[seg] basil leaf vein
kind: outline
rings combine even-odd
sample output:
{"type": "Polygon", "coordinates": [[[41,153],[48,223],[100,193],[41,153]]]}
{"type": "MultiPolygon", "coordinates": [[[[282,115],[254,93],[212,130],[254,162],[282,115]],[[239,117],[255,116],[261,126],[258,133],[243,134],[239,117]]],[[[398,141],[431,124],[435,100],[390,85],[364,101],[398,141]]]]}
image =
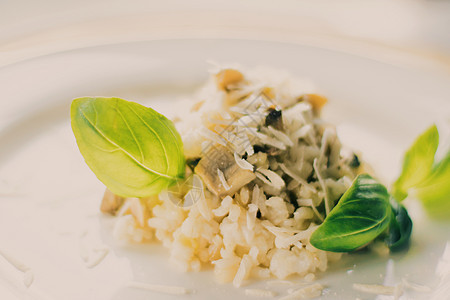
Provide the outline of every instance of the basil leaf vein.
{"type": "Polygon", "coordinates": [[[330,213],[325,220],[316,230],[312,235],[309,242],[316,248],[328,251],[337,252],[347,252],[355,250],[369,243],[377,237],[387,229],[391,220],[392,211],[389,202],[389,195],[385,187],[379,183],[370,176],[366,174],[362,174],[355,179],[352,185],[344,194],[336,206],[330,213]]]}
{"type": "Polygon", "coordinates": [[[87,164],[99,179],[115,194],[127,197],[144,197],[159,193],[163,189],[168,187],[184,176],[185,164],[181,139],[172,122],[152,109],[136,103],[117,98],[93,97],[85,97],[73,100],[71,108],[71,119],[72,127],[79,149],[87,164]]]}

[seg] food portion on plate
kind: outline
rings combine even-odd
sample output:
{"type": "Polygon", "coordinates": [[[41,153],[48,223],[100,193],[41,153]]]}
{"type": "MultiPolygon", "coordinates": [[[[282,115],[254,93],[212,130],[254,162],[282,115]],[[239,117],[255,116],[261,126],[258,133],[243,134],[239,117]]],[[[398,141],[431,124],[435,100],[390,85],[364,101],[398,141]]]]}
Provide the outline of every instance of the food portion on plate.
{"type": "MultiPolygon", "coordinates": [[[[213,265],[216,279],[220,282],[232,282],[237,288],[248,278],[285,278],[293,274],[313,280],[317,271],[325,271],[329,263],[338,260],[342,254],[362,248],[375,241],[381,242],[392,250],[405,248],[408,244],[412,229],[412,222],[404,206],[397,202],[374,176],[359,155],[341,145],[335,128],[319,116],[328,99],[316,93],[309,83],[280,73],[229,67],[215,70],[202,89],[188,101],[174,102],[173,108],[177,116],[172,121],[150,108],[118,98],[86,97],[73,100],[71,111],[72,127],[80,150],[87,164],[107,188],[101,204],[101,211],[117,216],[114,235],[134,242],[159,241],[169,250],[171,262],[183,271],[198,271],[205,265],[213,265]]],[[[435,149],[413,150],[429,143],[419,139],[435,139],[435,126],[417,140],[404,164],[404,173],[394,185],[393,195],[402,201],[413,188],[426,198],[431,185],[438,184],[440,189],[431,201],[435,207],[448,190],[443,182],[449,178],[449,154],[438,164],[433,163],[435,149]],[[411,161],[418,163],[424,160],[422,174],[415,176],[411,161]]]]}

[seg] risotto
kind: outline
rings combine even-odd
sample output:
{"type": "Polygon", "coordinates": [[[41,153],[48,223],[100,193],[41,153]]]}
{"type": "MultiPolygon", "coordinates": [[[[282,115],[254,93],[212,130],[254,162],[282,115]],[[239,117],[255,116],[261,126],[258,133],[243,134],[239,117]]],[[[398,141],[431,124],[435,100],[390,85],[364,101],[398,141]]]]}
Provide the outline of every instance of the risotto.
{"type": "Polygon", "coordinates": [[[182,138],[186,160],[186,175],[184,180],[155,196],[144,198],[122,198],[107,190],[102,203],[101,211],[116,215],[114,236],[136,242],[159,241],[169,250],[171,262],[182,271],[198,271],[205,265],[211,264],[218,282],[232,282],[237,288],[248,278],[285,278],[294,274],[311,279],[315,272],[326,270],[328,263],[339,259],[341,254],[323,251],[312,246],[309,241],[311,234],[323,221],[363,167],[354,152],[342,148],[334,127],[320,119],[321,110],[327,99],[317,94],[309,83],[278,72],[261,70],[245,70],[233,67],[215,69],[202,89],[189,99],[175,104],[181,113],[173,121],[182,138]]]}

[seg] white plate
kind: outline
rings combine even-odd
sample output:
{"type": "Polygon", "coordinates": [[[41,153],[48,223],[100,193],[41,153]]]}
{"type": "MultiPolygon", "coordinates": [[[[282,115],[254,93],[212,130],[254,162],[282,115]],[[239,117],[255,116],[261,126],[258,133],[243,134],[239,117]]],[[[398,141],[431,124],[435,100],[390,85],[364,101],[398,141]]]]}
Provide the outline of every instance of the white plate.
{"type": "MultiPolygon", "coordinates": [[[[195,295],[187,295],[185,299],[214,299],[245,298],[244,290],[214,283],[211,269],[196,273],[179,273],[169,265],[166,251],[159,244],[125,245],[112,240],[112,219],[99,214],[98,207],[104,188],[86,166],[76,146],[69,124],[69,106],[72,98],[88,95],[116,96],[148,104],[166,114],[173,110],[170,100],[192,91],[207,77],[208,59],[224,62],[237,62],[250,66],[264,65],[288,70],[294,75],[310,78],[331,101],[324,116],[339,126],[344,142],[361,151],[387,183],[399,172],[401,155],[416,135],[432,123],[449,117],[450,81],[448,75],[396,66],[340,52],[299,45],[257,41],[229,40],[168,40],[121,44],[75,50],[37,58],[8,66],[0,70],[2,105],[0,118],[0,248],[27,264],[33,271],[34,281],[29,289],[23,285],[23,275],[0,257],[0,299],[171,299],[176,297],[125,287],[127,281],[134,280],[156,284],[175,285],[197,290],[195,295]],[[96,267],[88,268],[79,251],[86,248],[109,248],[109,253],[96,267]]],[[[350,255],[324,273],[318,274],[319,281],[327,286],[323,299],[374,299],[370,295],[354,292],[352,283],[397,283],[405,276],[418,283],[434,284],[434,269],[450,235],[450,224],[427,221],[412,209],[415,224],[410,251],[385,257],[362,253],[350,255]],[[393,260],[394,274],[385,279],[386,265],[389,259],[393,260]]],[[[247,287],[266,287],[266,282],[249,281],[247,287]]],[[[278,288],[279,296],[286,292],[278,288]]]]}

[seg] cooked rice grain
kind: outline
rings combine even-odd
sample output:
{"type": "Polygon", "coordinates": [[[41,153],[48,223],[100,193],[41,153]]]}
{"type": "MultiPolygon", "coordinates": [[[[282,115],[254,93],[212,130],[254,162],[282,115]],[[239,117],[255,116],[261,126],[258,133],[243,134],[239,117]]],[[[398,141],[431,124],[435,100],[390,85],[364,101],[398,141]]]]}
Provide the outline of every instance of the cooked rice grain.
{"type": "MultiPolygon", "coordinates": [[[[310,236],[338,200],[356,174],[340,154],[342,148],[334,129],[319,119],[308,102],[301,101],[303,94],[314,93],[312,89],[298,90],[309,85],[285,76],[267,81],[267,74],[250,70],[241,72],[244,77],[239,83],[227,85],[225,89],[219,89],[211,79],[190,104],[193,108],[190,114],[183,113],[175,124],[183,139],[186,158],[201,158],[206,154],[201,150],[215,143],[226,147],[234,158],[234,163],[241,169],[254,172],[257,178],[242,187],[235,193],[219,197],[210,192],[204,185],[201,177],[196,174],[181,187],[178,193],[163,192],[151,201],[127,198],[119,213],[114,232],[115,237],[141,242],[153,238],[159,240],[169,249],[171,262],[183,271],[198,271],[206,264],[213,264],[215,278],[220,282],[232,282],[235,287],[242,286],[248,277],[267,278],[271,276],[281,279],[297,274],[310,281],[315,278],[314,273],[326,270],[328,262],[339,259],[340,254],[328,253],[314,248],[309,242],[310,236]],[[265,119],[271,106],[281,111],[282,127],[265,127],[265,119]]],[[[293,291],[288,297],[298,299],[320,295],[323,286],[312,285],[293,291]]],[[[230,191],[229,180],[218,168],[215,175],[226,191],[230,191]]],[[[270,291],[246,289],[246,295],[273,296],[270,291]]],[[[176,293],[184,293],[184,289],[177,289],[176,293]]]]}

